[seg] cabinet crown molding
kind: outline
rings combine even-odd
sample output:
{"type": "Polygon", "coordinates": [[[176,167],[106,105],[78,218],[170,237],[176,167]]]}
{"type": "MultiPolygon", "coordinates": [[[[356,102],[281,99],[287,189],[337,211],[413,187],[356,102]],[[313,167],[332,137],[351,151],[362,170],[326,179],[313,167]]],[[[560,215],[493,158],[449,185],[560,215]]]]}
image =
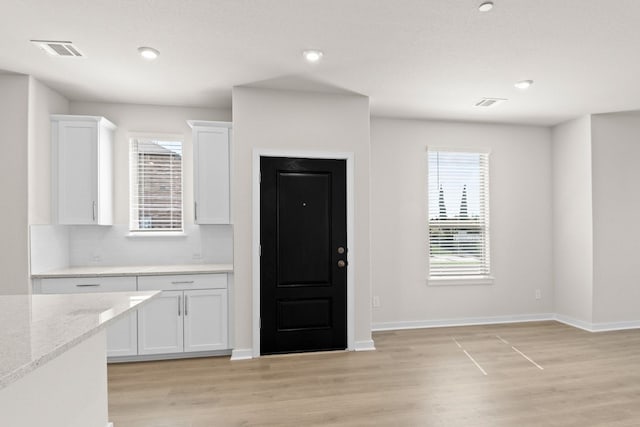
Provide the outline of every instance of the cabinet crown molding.
{"type": "Polygon", "coordinates": [[[81,121],[94,122],[111,130],[115,130],[117,127],[114,123],[104,117],[100,116],[71,115],[64,115],[57,114],[49,116],[52,121],[81,121]]]}
{"type": "Polygon", "coordinates": [[[192,128],[199,127],[221,127],[232,128],[232,122],[218,121],[213,121],[191,120],[187,120],[188,125],[192,128]]]}

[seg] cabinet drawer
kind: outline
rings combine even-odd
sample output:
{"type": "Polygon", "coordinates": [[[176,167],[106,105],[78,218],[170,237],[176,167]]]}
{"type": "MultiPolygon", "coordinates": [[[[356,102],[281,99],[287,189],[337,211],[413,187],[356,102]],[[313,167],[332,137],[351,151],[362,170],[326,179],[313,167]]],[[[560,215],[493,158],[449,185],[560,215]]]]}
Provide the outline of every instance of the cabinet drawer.
{"type": "Polygon", "coordinates": [[[175,275],[153,276],[138,276],[138,290],[142,291],[153,290],[181,290],[204,289],[223,289],[227,288],[227,274],[199,274],[195,275],[175,275]]]}
{"type": "Polygon", "coordinates": [[[50,278],[41,280],[41,293],[46,294],[81,293],[98,292],[136,291],[136,277],[132,276],[130,277],[85,277],[63,278],[50,278]]]}

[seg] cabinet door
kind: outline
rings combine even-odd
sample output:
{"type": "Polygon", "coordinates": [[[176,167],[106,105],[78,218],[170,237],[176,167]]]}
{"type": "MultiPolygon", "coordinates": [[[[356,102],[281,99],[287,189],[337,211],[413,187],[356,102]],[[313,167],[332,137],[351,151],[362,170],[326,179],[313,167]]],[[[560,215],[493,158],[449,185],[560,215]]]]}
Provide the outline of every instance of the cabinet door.
{"type": "Polygon", "coordinates": [[[60,121],[58,129],[57,154],[58,158],[58,178],[57,182],[58,206],[58,224],[95,224],[97,219],[97,149],[98,139],[96,123],[79,121],[75,122],[60,121]]]}
{"type": "Polygon", "coordinates": [[[107,357],[124,356],[130,356],[137,355],[137,312],[131,312],[110,325],[107,329],[107,357]]]}
{"type": "Polygon", "coordinates": [[[193,132],[194,148],[194,188],[195,192],[194,219],[196,224],[229,224],[230,220],[229,199],[229,129],[224,127],[196,127],[193,132]]]}
{"type": "Polygon", "coordinates": [[[183,351],[183,291],[163,291],[161,295],[150,302],[138,310],[138,351],[139,355],[152,354],[174,353],[183,351]]]}
{"type": "Polygon", "coordinates": [[[209,290],[184,291],[184,351],[189,352],[228,349],[227,330],[227,289],[211,289],[209,290]]]}

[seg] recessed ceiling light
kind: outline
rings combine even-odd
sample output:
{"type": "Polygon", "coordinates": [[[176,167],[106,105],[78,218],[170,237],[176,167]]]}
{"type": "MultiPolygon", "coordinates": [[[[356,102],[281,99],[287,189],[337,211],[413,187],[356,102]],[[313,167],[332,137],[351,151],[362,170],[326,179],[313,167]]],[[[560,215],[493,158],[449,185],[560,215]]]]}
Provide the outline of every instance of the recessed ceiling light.
{"type": "Polygon", "coordinates": [[[489,2],[483,2],[478,8],[479,11],[482,12],[487,12],[493,9],[494,5],[493,2],[487,1],[489,2]]]}
{"type": "Polygon", "coordinates": [[[160,52],[157,50],[153,48],[149,47],[139,47],[138,50],[139,54],[145,59],[150,60],[154,60],[159,56],[160,52]]]}
{"type": "Polygon", "coordinates": [[[304,50],[303,55],[308,62],[315,63],[319,61],[323,56],[323,52],[319,50],[304,50]]]}
{"type": "Polygon", "coordinates": [[[528,89],[533,83],[533,80],[523,80],[514,84],[515,87],[522,90],[528,89]]]}

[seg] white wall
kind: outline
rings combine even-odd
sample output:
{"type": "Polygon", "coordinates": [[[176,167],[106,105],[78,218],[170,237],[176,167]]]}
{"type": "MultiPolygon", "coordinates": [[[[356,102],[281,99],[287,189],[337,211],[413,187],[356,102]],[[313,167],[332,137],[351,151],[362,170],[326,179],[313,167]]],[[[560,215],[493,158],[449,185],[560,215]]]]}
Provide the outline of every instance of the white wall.
{"type": "MultiPolygon", "coordinates": [[[[33,222],[31,229],[31,239],[33,259],[32,273],[40,273],[69,266],[104,265],[184,264],[195,263],[231,263],[233,258],[233,226],[198,226],[193,224],[193,165],[192,134],[186,120],[200,120],[231,121],[231,110],[123,104],[75,102],[68,105],[68,114],[103,116],[117,124],[114,145],[114,226],[107,227],[95,226],[66,227],[51,225],[40,225],[50,223],[50,167],[49,132],[46,136],[47,148],[38,137],[33,163],[41,171],[35,171],[32,178],[35,196],[33,222]],[[131,132],[158,134],[180,134],[183,139],[183,192],[185,237],[127,237],[129,224],[129,136],[131,132]],[[55,257],[45,256],[52,250],[59,251],[65,248],[67,252],[55,257]]],[[[62,113],[65,106],[64,100],[58,99],[46,88],[36,83],[34,95],[37,117],[46,117],[48,130],[50,113],[62,113]]],[[[37,129],[43,136],[45,130],[43,126],[37,129]]]]}
{"type": "Polygon", "coordinates": [[[29,95],[29,127],[28,180],[29,224],[49,224],[51,220],[51,137],[50,114],[66,114],[69,109],[69,101],[58,93],[52,90],[34,78],[30,78],[29,95]]]}
{"type": "Polygon", "coordinates": [[[30,95],[30,166],[29,185],[32,202],[30,206],[31,232],[32,273],[40,273],[69,266],[213,263],[232,263],[233,249],[232,226],[197,226],[193,224],[193,174],[191,130],[186,120],[208,120],[229,121],[232,115],[229,110],[122,104],[69,102],[37,81],[32,79],[30,95]],[[105,116],[118,126],[114,143],[114,227],[89,226],[68,227],[51,225],[50,181],[50,115],[56,113],[105,116]],[[139,132],[165,134],[181,134],[184,139],[184,181],[185,237],[128,237],[129,179],[129,132],[139,132]]]}
{"type": "Polygon", "coordinates": [[[114,144],[114,224],[129,224],[129,133],[134,132],[168,134],[180,134],[184,136],[183,155],[183,175],[184,179],[183,186],[185,225],[193,224],[193,171],[191,130],[186,120],[200,120],[231,121],[231,114],[230,110],[180,107],[173,107],[127,104],[98,103],[74,102],[70,103],[70,114],[103,116],[113,122],[117,127],[114,144]]]}
{"type": "Polygon", "coordinates": [[[460,323],[463,319],[501,316],[516,319],[532,315],[551,313],[553,309],[551,222],[551,189],[550,132],[548,128],[519,126],[373,118],[371,125],[372,254],[372,272],[373,294],[380,297],[380,307],[373,310],[374,328],[437,324],[445,319],[460,323]],[[428,286],[427,169],[426,149],[428,145],[440,147],[490,149],[490,226],[492,275],[496,278],[492,285],[428,286]],[[535,300],[535,289],[541,289],[542,299],[535,300]]]}
{"type": "Polygon", "coordinates": [[[0,145],[2,152],[3,164],[0,170],[0,217],[3,225],[0,230],[0,276],[0,294],[29,293],[28,240],[28,154],[29,76],[0,74],[0,145]]]}
{"type": "Polygon", "coordinates": [[[637,326],[640,319],[638,305],[640,290],[636,258],[640,250],[640,224],[635,221],[634,214],[640,211],[640,193],[637,188],[640,181],[638,133],[640,135],[640,111],[587,116],[553,127],[554,211],[554,274],[556,293],[556,311],[559,317],[586,328],[601,329],[637,326]]]}
{"type": "Polygon", "coordinates": [[[31,232],[34,224],[49,224],[51,220],[51,137],[50,114],[67,114],[69,107],[69,100],[30,76],[29,83],[29,125],[28,162],[28,214],[30,245],[30,269],[33,273],[33,262],[41,271],[59,268],[68,265],[68,235],[62,227],[52,228],[48,234],[34,236],[31,232]],[[36,246],[32,245],[35,240],[36,246]]]}
{"type": "Polygon", "coordinates": [[[31,274],[40,274],[55,270],[66,268],[70,266],[70,244],[69,246],[70,227],[63,225],[36,225],[29,226],[30,231],[29,235],[30,239],[30,268],[31,274]]]}
{"type": "Polygon", "coordinates": [[[69,262],[70,266],[105,265],[167,265],[201,263],[217,263],[224,264],[233,262],[233,228],[228,225],[209,225],[205,226],[191,225],[185,226],[185,236],[129,236],[129,225],[115,225],[110,227],[92,227],[78,226],[70,227],[69,248],[69,262]]]}
{"type": "MultiPolygon", "coordinates": [[[[3,248],[7,253],[0,253],[0,270],[5,281],[0,286],[0,293],[25,293],[30,291],[29,268],[29,223],[50,223],[50,124],[49,115],[55,113],[65,113],[68,108],[68,101],[63,97],[32,77],[17,75],[0,75],[0,137],[6,162],[0,172],[0,182],[2,197],[0,201],[3,223],[12,225],[3,228],[2,235],[3,248]]],[[[50,259],[58,258],[55,253],[50,259]]]]}
{"type": "Polygon", "coordinates": [[[640,222],[637,218],[640,214],[640,112],[631,112],[593,115],[591,120],[593,163],[593,202],[594,304],[593,317],[595,323],[640,321],[640,274],[638,270],[640,251],[640,222]]]}
{"type": "Polygon", "coordinates": [[[568,320],[589,323],[593,322],[593,237],[592,188],[591,116],[585,116],[554,127],[552,133],[553,203],[553,240],[555,303],[555,312],[568,320]]]}
{"type": "Polygon", "coordinates": [[[233,111],[234,125],[232,198],[234,230],[235,303],[232,312],[235,317],[235,349],[252,349],[252,158],[254,148],[269,149],[344,152],[353,152],[355,159],[355,262],[355,342],[370,342],[370,232],[369,171],[370,157],[369,134],[369,105],[367,97],[352,95],[335,95],[306,92],[280,91],[242,87],[235,87],[233,91],[233,111]]]}
{"type": "Polygon", "coordinates": [[[72,266],[103,266],[204,264],[233,264],[233,227],[228,225],[214,225],[204,226],[188,225],[183,236],[129,236],[128,225],[95,226],[34,225],[30,227],[31,249],[31,274],[39,274],[72,266]]]}

